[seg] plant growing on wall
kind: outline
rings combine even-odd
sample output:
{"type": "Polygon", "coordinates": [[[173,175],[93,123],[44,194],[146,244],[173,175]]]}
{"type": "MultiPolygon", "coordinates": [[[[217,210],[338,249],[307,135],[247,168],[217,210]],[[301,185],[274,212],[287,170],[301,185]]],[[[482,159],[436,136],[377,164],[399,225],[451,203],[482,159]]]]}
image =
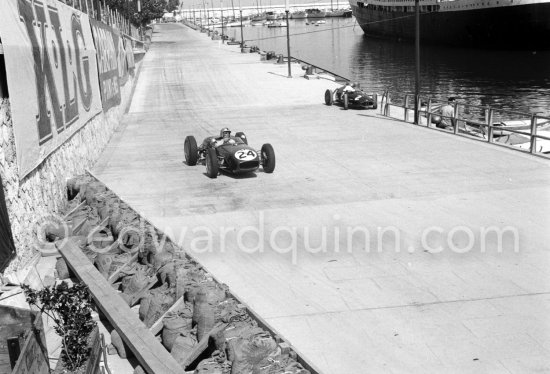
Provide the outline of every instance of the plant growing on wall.
{"type": "Polygon", "coordinates": [[[39,308],[39,310],[49,316],[55,323],[55,332],[62,337],[62,358],[67,369],[71,371],[75,370],[84,364],[89,356],[88,337],[95,328],[96,323],[92,318],[91,297],[87,287],[81,283],[76,283],[70,286],[65,282],[62,282],[56,286],[46,287],[41,290],[34,290],[25,285],[22,286],[28,303],[39,308]]]}

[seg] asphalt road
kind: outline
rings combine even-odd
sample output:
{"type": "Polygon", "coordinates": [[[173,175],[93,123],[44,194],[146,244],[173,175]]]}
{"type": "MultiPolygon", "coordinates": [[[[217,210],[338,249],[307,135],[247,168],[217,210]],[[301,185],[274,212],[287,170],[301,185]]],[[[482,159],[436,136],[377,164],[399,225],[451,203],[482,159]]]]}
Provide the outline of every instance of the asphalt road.
{"type": "Polygon", "coordinates": [[[93,172],[132,206],[180,244],[243,299],[323,373],[525,373],[550,371],[550,230],[549,161],[483,143],[384,118],[373,111],[349,111],[323,105],[324,89],[337,87],[328,80],[306,80],[298,66],[293,65],[293,79],[287,78],[287,66],[261,61],[258,54],[241,54],[236,46],[226,46],[182,25],[167,24],[156,27],[151,48],[145,57],[130,110],[93,172]],[[278,160],[274,174],[259,172],[241,178],[224,174],[212,180],[205,176],[205,167],[184,164],[183,147],[185,136],[192,134],[199,141],[226,126],[246,133],[252,146],[272,143],[278,160]]]}

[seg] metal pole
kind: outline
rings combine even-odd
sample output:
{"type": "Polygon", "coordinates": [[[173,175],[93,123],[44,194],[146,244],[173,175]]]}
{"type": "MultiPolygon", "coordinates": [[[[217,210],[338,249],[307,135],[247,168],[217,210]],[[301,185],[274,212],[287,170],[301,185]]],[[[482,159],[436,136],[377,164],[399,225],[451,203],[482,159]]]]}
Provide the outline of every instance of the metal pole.
{"type": "Polygon", "coordinates": [[[245,47],[244,46],[243,31],[243,26],[242,13],[242,9],[239,10],[240,14],[240,23],[241,39],[241,48],[245,47]]]}
{"type": "Polygon", "coordinates": [[[419,0],[415,0],[415,63],[416,67],[415,82],[415,94],[414,117],[414,123],[419,125],[419,109],[420,85],[420,28],[419,5],[419,0]]]}
{"type": "Polygon", "coordinates": [[[287,31],[287,50],[288,70],[288,78],[292,78],[291,71],[291,64],[290,45],[289,26],[289,10],[288,7],[285,11],[286,15],[287,31]]]}
{"type": "Polygon", "coordinates": [[[222,45],[224,42],[224,30],[223,13],[223,1],[220,0],[221,19],[221,23],[222,33],[221,38],[222,36],[222,45]]]}

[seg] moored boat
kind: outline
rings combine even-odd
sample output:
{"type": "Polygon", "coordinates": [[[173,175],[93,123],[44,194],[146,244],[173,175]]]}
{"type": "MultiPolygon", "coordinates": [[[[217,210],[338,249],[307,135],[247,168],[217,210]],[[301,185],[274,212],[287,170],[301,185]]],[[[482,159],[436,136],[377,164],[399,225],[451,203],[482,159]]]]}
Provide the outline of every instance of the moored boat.
{"type": "MultiPolygon", "coordinates": [[[[420,0],[420,36],[422,42],[473,47],[484,47],[506,49],[550,49],[550,0],[490,0],[486,1],[468,0],[420,0]]],[[[365,34],[401,40],[415,40],[415,3],[407,0],[349,0],[353,14],[365,34]]]]}
{"type": "Polygon", "coordinates": [[[272,23],[267,26],[271,28],[280,27],[286,27],[287,25],[288,24],[284,21],[273,21],[272,23]]]}
{"type": "Polygon", "coordinates": [[[316,9],[306,9],[307,18],[323,18],[326,16],[326,12],[323,11],[315,8],[316,9]]]}
{"type": "Polygon", "coordinates": [[[290,14],[290,18],[295,19],[304,19],[308,16],[307,15],[305,11],[295,11],[290,14]]]}

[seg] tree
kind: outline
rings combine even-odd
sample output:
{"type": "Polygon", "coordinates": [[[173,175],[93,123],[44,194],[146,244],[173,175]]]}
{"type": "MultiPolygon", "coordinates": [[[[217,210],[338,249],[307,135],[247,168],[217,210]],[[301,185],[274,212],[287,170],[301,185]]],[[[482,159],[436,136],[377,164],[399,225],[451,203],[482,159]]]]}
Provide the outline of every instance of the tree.
{"type": "Polygon", "coordinates": [[[138,14],[137,4],[137,0],[105,0],[105,2],[112,10],[116,10],[127,17],[129,17],[132,24],[136,26],[144,26],[148,24],[153,20],[162,17],[165,12],[169,12],[175,10],[179,7],[179,0],[141,0],[141,12],[138,14]]]}

